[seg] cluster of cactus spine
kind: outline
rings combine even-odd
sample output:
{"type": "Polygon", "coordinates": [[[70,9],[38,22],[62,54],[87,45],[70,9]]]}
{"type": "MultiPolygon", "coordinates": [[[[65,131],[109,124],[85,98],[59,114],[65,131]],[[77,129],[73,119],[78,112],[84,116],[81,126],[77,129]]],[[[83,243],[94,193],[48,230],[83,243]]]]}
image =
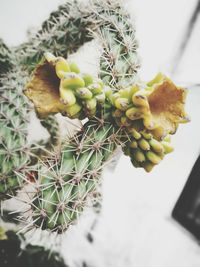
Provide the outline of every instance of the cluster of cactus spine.
{"type": "Polygon", "coordinates": [[[16,67],[11,70],[5,74],[1,76],[0,81],[0,99],[1,103],[0,112],[0,128],[1,126],[0,142],[0,199],[6,198],[8,194],[12,194],[20,185],[19,179],[17,175],[18,172],[24,172],[27,168],[29,160],[29,148],[27,144],[27,131],[28,117],[29,105],[27,100],[22,91],[23,87],[26,82],[26,78],[22,78],[24,73],[22,69],[16,67]],[[17,74],[21,78],[17,81],[16,79],[17,74]]]}
{"type": "Polygon", "coordinates": [[[27,225],[31,228],[33,223],[36,227],[40,227],[42,229],[48,229],[61,233],[66,230],[69,226],[75,222],[86,205],[89,197],[94,201],[98,197],[100,180],[99,179],[104,164],[110,156],[110,152],[117,147],[117,143],[109,136],[116,135],[113,128],[110,123],[104,122],[101,125],[98,120],[93,120],[84,125],[82,131],[71,138],[68,142],[63,142],[62,147],[61,154],[57,156],[57,160],[53,157],[49,158],[45,163],[41,163],[38,175],[39,188],[37,182],[35,185],[35,191],[36,193],[31,204],[32,210],[32,216],[33,220],[27,225]]]}

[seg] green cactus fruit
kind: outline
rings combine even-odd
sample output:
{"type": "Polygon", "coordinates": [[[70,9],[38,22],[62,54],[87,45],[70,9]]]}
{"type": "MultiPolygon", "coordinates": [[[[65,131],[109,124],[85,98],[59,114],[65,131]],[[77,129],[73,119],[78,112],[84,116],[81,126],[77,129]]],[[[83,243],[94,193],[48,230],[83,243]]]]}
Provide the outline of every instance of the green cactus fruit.
{"type": "Polygon", "coordinates": [[[59,89],[60,97],[61,97],[61,101],[68,107],[69,107],[75,104],[76,102],[76,98],[73,91],[71,89],[65,88],[62,86],[62,83],[59,89]]]}
{"type": "Polygon", "coordinates": [[[134,120],[141,119],[143,116],[143,112],[139,109],[135,107],[131,107],[133,108],[128,108],[130,109],[126,110],[126,115],[130,120],[134,120]]]}
{"type": "Polygon", "coordinates": [[[93,76],[87,73],[83,73],[85,74],[82,74],[82,77],[85,83],[85,85],[86,87],[92,84],[93,84],[94,81],[93,76]]]}
{"type": "Polygon", "coordinates": [[[75,89],[86,86],[84,81],[79,75],[74,72],[68,72],[70,73],[66,73],[65,77],[63,78],[61,82],[61,86],[68,89],[75,89]]]}
{"type": "Polygon", "coordinates": [[[78,74],[80,73],[80,70],[78,66],[75,62],[70,62],[69,64],[71,72],[74,72],[78,74]]]}
{"type": "Polygon", "coordinates": [[[76,89],[76,93],[75,91],[77,97],[81,99],[91,99],[93,96],[91,92],[88,88],[84,87],[76,89]]]}
{"type": "Polygon", "coordinates": [[[150,150],[150,145],[148,141],[143,138],[139,140],[138,143],[138,144],[141,149],[146,151],[150,150]]]}
{"type": "Polygon", "coordinates": [[[164,153],[164,149],[163,144],[155,139],[151,139],[149,142],[150,145],[153,151],[157,153],[164,153]]]}
{"type": "Polygon", "coordinates": [[[79,114],[79,112],[80,112],[82,108],[81,105],[80,105],[77,103],[74,104],[65,108],[67,109],[65,110],[67,114],[68,117],[73,118],[74,118],[75,115],[79,114]]]}
{"type": "Polygon", "coordinates": [[[90,99],[85,101],[85,106],[88,112],[94,110],[96,108],[97,104],[97,100],[94,98],[90,99]]]}
{"type": "Polygon", "coordinates": [[[99,83],[94,83],[89,85],[89,90],[95,95],[97,95],[103,93],[103,86],[99,83]]]}
{"type": "Polygon", "coordinates": [[[120,110],[125,111],[126,111],[129,106],[129,102],[127,98],[122,98],[120,97],[116,99],[115,102],[115,107],[120,110]]]}
{"type": "Polygon", "coordinates": [[[148,160],[154,164],[156,164],[160,163],[160,162],[162,159],[160,156],[151,151],[148,151],[146,154],[148,160]]]}
{"type": "Polygon", "coordinates": [[[133,155],[134,159],[138,162],[140,163],[145,161],[145,155],[142,150],[141,150],[137,148],[137,149],[134,150],[133,155]]]}
{"type": "Polygon", "coordinates": [[[128,134],[129,138],[129,142],[125,142],[125,146],[123,149],[124,153],[131,158],[131,161],[135,167],[139,167],[144,168],[148,173],[152,170],[154,166],[160,163],[163,159],[165,155],[173,151],[173,149],[171,145],[170,144],[170,135],[166,136],[164,140],[159,140],[155,139],[151,132],[135,129],[132,128],[129,132],[128,134]]]}
{"type": "Polygon", "coordinates": [[[67,60],[63,59],[65,58],[59,57],[56,59],[55,68],[55,69],[57,76],[61,79],[65,78],[65,75],[68,71],[69,73],[71,69],[69,64],[68,64],[67,60]]]}

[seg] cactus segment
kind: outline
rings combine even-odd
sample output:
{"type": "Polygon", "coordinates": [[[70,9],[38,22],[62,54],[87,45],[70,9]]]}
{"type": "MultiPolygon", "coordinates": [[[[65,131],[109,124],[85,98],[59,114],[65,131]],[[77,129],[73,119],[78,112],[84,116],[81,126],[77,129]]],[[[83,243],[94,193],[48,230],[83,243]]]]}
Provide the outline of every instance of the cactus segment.
{"type": "Polygon", "coordinates": [[[0,77],[0,127],[1,131],[0,136],[0,200],[3,200],[9,197],[8,194],[10,195],[14,194],[16,190],[20,187],[22,182],[20,177],[16,174],[20,172],[24,173],[27,171],[28,165],[30,158],[30,149],[27,144],[27,129],[29,112],[30,108],[26,98],[25,97],[22,92],[24,84],[26,83],[26,73],[24,73],[20,67],[12,69],[4,75],[0,77]],[[16,80],[16,77],[21,78],[16,80]]]}
{"type": "Polygon", "coordinates": [[[87,206],[89,198],[93,198],[97,195],[100,182],[99,178],[103,167],[108,158],[107,153],[111,155],[117,146],[111,137],[115,133],[113,128],[107,121],[100,125],[98,120],[88,122],[84,127],[86,129],[77,134],[66,143],[65,141],[61,147],[61,154],[59,158],[51,158],[46,162],[42,162],[40,165],[38,174],[39,176],[38,181],[40,190],[37,190],[30,205],[32,212],[32,222],[34,227],[39,227],[42,229],[47,229],[51,231],[61,233],[67,229],[68,227],[76,222],[79,216],[83,211],[85,206],[87,206]]]}

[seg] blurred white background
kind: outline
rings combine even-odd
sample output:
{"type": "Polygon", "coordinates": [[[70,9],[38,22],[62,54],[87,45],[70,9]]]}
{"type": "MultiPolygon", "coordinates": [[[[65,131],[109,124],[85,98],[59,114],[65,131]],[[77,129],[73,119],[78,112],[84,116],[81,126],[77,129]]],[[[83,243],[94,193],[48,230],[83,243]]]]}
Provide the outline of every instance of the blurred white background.
{"type": "MultiPolygon", "coordinates": [[[[200,86],[192,86],[200,82],[200,14],[185,51],[173,77],[181,85],[188,86],[188,93],[187,110],[191,118],[191,123],[181,126],[172,140],[175,148],[175,152],[167,156],[163,162],[151,173],[147,174],[142,170],[133,168],[128,158],[122,156],[114,172],[105,171],[104,176],[104,195],[102,219],[97,228],[97,240],[92,251],[93,258],[98,259],[93,266],[108,267],[112,266],[119,267],[127,266],[146,267],[200,267],[200,249],[197,243],[190,234],[171,218],[171,212],[180,194],[195,161],[200,151],[200,125],[199,121],[200,111],[200,86]]],[[[139,52],[142,64],[140,75],[143,80],[151,79],[158,71],[162,71],[170,75],[176,62],[176,57],[189,20],[197,4],[197,0],[130,0],[125,2],[131,12],[135,14],[137,34],[140,47],[139,52]]],[[[0,36],[10,45],[17,45],[26,40],[26,33],[28,29],[38,27],[59,4],[65,2],[60,0],[0,0],[0,36]]],[[[92,256],[85,253],[84,257],[91,261],[92,256]]]]}

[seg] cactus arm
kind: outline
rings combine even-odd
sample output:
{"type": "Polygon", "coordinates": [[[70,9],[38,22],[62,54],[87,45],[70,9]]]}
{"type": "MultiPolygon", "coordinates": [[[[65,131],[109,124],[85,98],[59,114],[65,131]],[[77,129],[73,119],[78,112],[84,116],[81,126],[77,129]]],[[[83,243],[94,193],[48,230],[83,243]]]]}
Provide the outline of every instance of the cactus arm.
{"type": "Polygon", "coordinates": [[[47,229],[61,233],[77,220],[83,209],[87,204],[89,198],[94,198],[98,191],[98,187],[100,182],[99,177],[102,169],[108,158],[106,153],[113,144],[113,140],[108,138],[113,132],[113,128],[109,123],[105,122],[99,126],[99,121],[94,120],[89,122],[84,126],[83,130],[71,139],[68,143],[64,142],[62,145],[61,154],[57,160],[53,159],[49,159],[46,163],[41,163],[40,171],[38,172],[40,185],[36,190],[36,194],[31,203],[30,203],[32,210],[32,226],[29,221],[30,227],[39,227],[42,229],[47,229]]]}
{"type": "Polygon", "coordinates": [[[20,183],[16,173],[20,171],[24,172],[26,170],[29,159],[29,148],[27,145],[27,129],[28,117],[29,105],[27,100],[22,91],[23,87],[26,82],[26,75],[23,70],[19,67],[12,69],[0,78],[0,100],[1,104],[0,115],[0,126],[1,130],[0,147],[0,171],[1,175],[0,182],[0,199],[4,199],[7,194],[12,194],[20,185],[20,183]],[[15,79],[17,75],[19,79],[15,79]]]}

